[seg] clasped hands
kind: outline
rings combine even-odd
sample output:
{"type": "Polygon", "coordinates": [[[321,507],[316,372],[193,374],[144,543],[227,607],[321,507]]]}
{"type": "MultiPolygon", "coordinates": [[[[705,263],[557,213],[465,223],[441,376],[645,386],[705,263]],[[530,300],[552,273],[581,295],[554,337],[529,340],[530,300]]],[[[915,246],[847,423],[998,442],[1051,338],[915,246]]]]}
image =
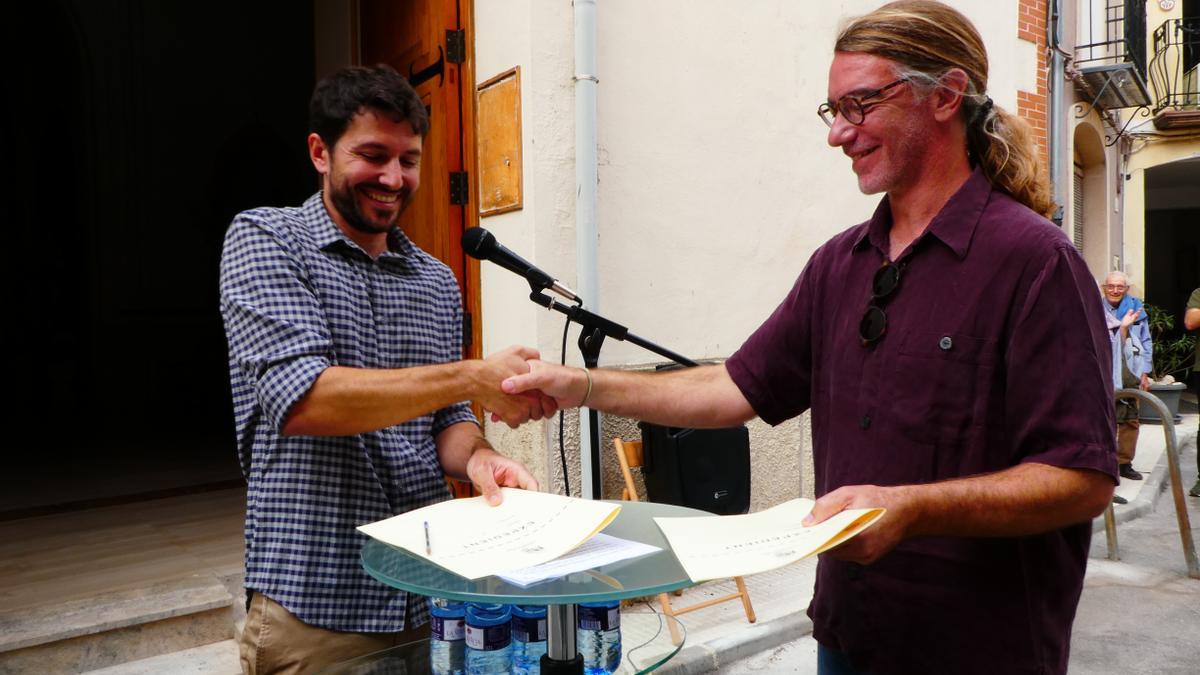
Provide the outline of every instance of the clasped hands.
{"type": "Polygon", "coordinates": [[[552,416],[560,407],[553,397],[547,395],[536,388],[518,391],[502,390],[502,383],[516,376],[528,375],[534,363],[541,364],[539,352],[533,348],[521,346],[512,346],[476,362],[477,366],[474,385],[475,401],[483,407],[493,422],[503,422],[513,429],[528,421],[533,421],[552,416]]]}
{"type": "Polygon", "coordinates": [[[493,422],[503,422],[514,429],[525,422],[551,416],[561,408],[578,407],[587,393],[587,374],[582,368],[561,366],[541,361],[537,349],[514,345],[480,361],[477,402],[488,412],[493,422]]]}

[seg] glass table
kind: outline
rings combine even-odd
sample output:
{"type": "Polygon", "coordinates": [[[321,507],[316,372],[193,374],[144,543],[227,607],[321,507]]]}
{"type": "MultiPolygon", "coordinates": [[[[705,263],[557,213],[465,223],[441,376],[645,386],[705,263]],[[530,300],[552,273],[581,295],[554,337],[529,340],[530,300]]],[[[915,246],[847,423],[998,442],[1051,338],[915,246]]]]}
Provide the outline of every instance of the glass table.
{"type": "MultiPolygon", "coordinates": [[[[683,640],[678,645],[672,642],[667,622],[674,622],[680,635],[684,636],[684,629],[677,619],[642,608],[627,609],[623,607],[621,616],[622,660],[617,675],[648,673],[667,663],[683,647],[683,640]]],[[[413,642],[383,650],[340,663],[320,671],[319,675],[425,675],[431,672],[429,639],[413,642]]]]}
{"type": "MultiPolygon", "coordinates": [[[[575,607],[577,603],[607,601],[653,595],[693,586],[655,522],[654,517],[695,517],[712,515],[700,510],[678,506],[645,502],[620,502],[621,509],[616,518],[603,531],[609,535],[657,546],[662,550],[646,556],[625,560],[524,587],[512,584],[494,575],[470,581],[406,551],[371,539],[362,548],[362,565],[370,575],[385,584],[411,593],[466,602],[547,605],[549,657],[563,663],[577,661],[575,645],[575,607]]],[[[667,653],[659,660],[660,648],[646,647],[646,663],[655,662],[646,669],[630,662],[631,672],[643,672],[663,664],[681,648],[682,642],[674,645],[669,638],[664,640],[667,653]]],[[[623,628],[623,649],[633,654],[644,641],[633,636],[626,642],[623,628]]],[[[666,623],[659,623],[658,614],[649,614],[655,630],[669,634],[666,623]]],[[[623,623],[628,613],[622,612],[623,623]]]]}

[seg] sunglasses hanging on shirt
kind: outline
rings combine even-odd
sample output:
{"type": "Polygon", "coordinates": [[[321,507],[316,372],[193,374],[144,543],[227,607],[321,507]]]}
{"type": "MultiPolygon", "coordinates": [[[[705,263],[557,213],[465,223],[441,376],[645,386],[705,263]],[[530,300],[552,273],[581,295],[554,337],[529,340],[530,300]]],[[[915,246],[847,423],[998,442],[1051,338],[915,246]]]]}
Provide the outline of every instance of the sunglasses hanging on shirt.
{"type": "Polygon", "coordinates": [[[882,307],[899,286],[903,269],[907,263],[894,264],[889,260],[885,260],[883,264],[876,272],[873,278],[870,300],[859,325],[860,338],[864,347],[871,346],[884,336],[888,320],[882,307]]]}

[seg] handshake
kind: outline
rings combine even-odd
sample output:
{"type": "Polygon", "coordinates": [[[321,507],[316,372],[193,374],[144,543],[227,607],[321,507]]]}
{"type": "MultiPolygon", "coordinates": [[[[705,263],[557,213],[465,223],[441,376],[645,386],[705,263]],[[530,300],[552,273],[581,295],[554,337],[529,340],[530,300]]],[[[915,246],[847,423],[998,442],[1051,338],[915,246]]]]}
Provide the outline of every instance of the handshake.
{"type": "Polygon", "coordinates": [[[471,387],[472,399],[486,410],[493,422],[504,422],[513,429],[528,421],[551,416],[561,408],[579,407],[587,399],[591,388],[591,375],[583,368],[561,366],[541,361],[538,350],[521,346],[512,346],[476,362],[471,387]]]}

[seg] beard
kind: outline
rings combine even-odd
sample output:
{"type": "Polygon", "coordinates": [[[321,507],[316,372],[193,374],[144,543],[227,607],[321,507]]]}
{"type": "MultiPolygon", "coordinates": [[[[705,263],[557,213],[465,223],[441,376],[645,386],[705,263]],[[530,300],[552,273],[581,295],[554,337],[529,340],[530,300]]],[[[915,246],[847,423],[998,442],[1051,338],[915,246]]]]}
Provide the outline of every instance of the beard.
{"type": "MultiPolygon", "coordinates": [[[[331,176],[330,198],[334,206],[349,226],[358,231],[368,234],[382,234],[388,232],[397,225],[400,216],[411,202],[411,193],[407,190],[401,190],[398,194],[399,207],[393,215],[385,211],[378,211],[370,218],[361,207],[354,188],[343,181],[337,180],[337,176],[331,176]]],[[[383,192],[391,192],[377,186],[367,186],[383,192]]]]}
{"type": "Polygon", "coordinates": [[[914,116],[908,116],[900,123],[893,126],[880,134],[886,136],[887,144],[876,151],[884,155],[875,158],[876,166],[866,174],[857,176],[860,191],[864,194],[874,194],[890,192],[909,187],[913,178],[913,168],[925,164],[930,159],[926,151],[930,130],[920,119],[914,116]]]}

